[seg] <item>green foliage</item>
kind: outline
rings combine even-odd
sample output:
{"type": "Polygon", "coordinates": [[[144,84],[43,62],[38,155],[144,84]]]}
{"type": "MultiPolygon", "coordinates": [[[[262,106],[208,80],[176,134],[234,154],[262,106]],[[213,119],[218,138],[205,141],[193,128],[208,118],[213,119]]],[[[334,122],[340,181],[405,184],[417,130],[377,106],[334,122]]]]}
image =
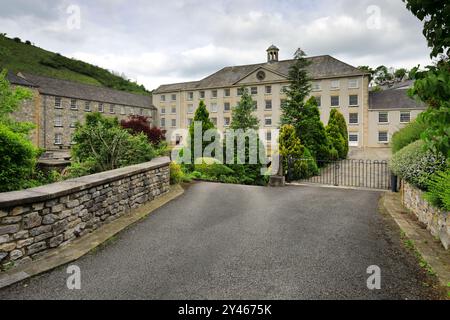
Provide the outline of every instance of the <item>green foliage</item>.
{"type": "Polygon", "coordinates": [[[0,192],[12,191],[24,188],[33,174],[36,164],[37,150],[27,138],[23,134],[12,131],[9,127],[4,124],[0,123],[0,192]]]}
{"type": "Polygon", "coordinates": [[[448,168],[444,171],[438,171],[433,174],[428,182],[428,191],[425,195],[426,200],[437,207],[442,209],[446,211],[450,211],[450,169],[448,168]]]}
{"type": "Polygon", "coordinates": [[[183,179],[184,174],[180,165],[174,162],[171,162],[170,165],[170,184],[173,185],[181,183],[183,179]]]}
{"type": "Polygon", "coordinates": [[[342,159],[346,159],[349,151],[348,132],[347,125],[344,117],[337,109],[331,109],[330,116],[326,131],[332,146],[337,152],[337,158],[342,159]]]}
{"type": "Polygon", "coordinates": [[[320,118],[320,112],[318,108],[316,99],[312,97],[305,103],[302,116],[294,126],[296,129],[296,133],[305,147],[309,149],[316,160],[326,160],[330,159],[332,146],[323,124],[320,118]]]}
{"type": "Polygon", "coordinates": [[[439,59],[435,66],[428,66],[427,71],[421,72],[416,72],[417,68],[412,74],[416,81],[413,88],[410,91],[410,95],[414,96],[428,105],[428,109],[423,114],[423,118],[427,128],[422,136],[427,143],[428,147],[437,152],[439,151],[450,158],[450,63],[449,59],[450,47],[450,3],[446,1],[420,0],[404,0],[408,9],[424,23],[423,33],[432,49],[430,56],[439,59]]]}
{"type": "Polygon", "coordinates": [[[413,88],[409,91],[410,95],[419,99],[428,105],[428,109],[422,113],[422,118],[426,128],[422,136],[427,143],[429,147],[437,152],[438,151],[450,157],[450,61],[443,61],[436,66],[429,66],[427,72],[418,72],[414,75],[416,80],[413,88]]]}
{"type": "Polygon", "coordinates": [[[243,87],[242,89],[243,93],[241,97],[240,101],[237,106],[233,108],[232,115],[232,119],[231,123],[230,128],[236,130],[241,129],[245,131],[249,129],[257,130],[259,127],[259,121],[257,117],[253,115],[255,108],[252,97],[249,93],[247,88],[243,87]]]}
{"type": "Polygon", "coordinates": [[[309,94],[311,89],[309,76],[305,68],[311,63],[306,60],[304,52],[299,49],[295,56],[295,62],[289,70],[288,77],[291,84],[286,90],[287,100],[281,107],[282,111],[281,122],[282,125],[290,125],[294,126],[297,135],[305,146],[310,150],[314,158],[322,160],[329,159],[331,146],[323,124],[320,119],[320,112],[318,108],[316,99],[312,96],[306,103],[305,100],[309,94]]]}
{"type": "Polygon", "coordinates": [[[432,48],[431,57],[437,57],[440,53],[449,56],[450,50],[450,4],[448,1],[428,0],[405,0],[408,9],[418,18],[422,21],[424,21],[424,26],[423,33],[428,42],[428,46],[432,48]]]}
{"type": "Polygon", "coordinates": [[[393,173],[415,186],[423,190],[426,190],[428,186],[428,182],[431,176],[436,172],[444,169],[446,165],[446,160],[443,155],[426,148],[426,146],[422,140],[418,140],[398,151],[391,159],[390,166],[393,173]]]}
{"type": "Polygon", "coordinates": [[[311,90],[310,78],[306,69],[311,63],[306,59],[306,55],[302,50],[298,49],[294,57],[295,63],[289,68],[288,79],[290,82],[290,86],[284,90],[288,99],[281,105],[282,116],[281,114],[281,125],[289,124],[294,125],[304,117],[305,100],[311,90]]]}
{"type": "Polygon", "coordinates": [[[96,163],[95,159],[89,159],[91,158],[84,160],[83,162],[73,161],[69,167],[64,170],[63,174],[64,179],[68,179],[80,177],[96,173],[96,163]]]}
{"type": "Polygon", "coordinates": [[[209,117],[209,113],[203,100],[201,100],[195,114],[193,121],[189,129],[189,141],[191,145],[191,159],[193,163],[195,159],[195,155],[194,130],[196,123],[201,123],[202,127],[201,135],[202,139],[202,145],[201,156],[203,156],[203,153],[206,147],[215,141],[213,137],[213,141],[206,141],[203,139],[205,132],[211,129],[215,129],[214,125],[209,117]]]}
{"type": "Polygon", "coordinates": [[[318,174],[318,170],[317,165],[309,150],[302,145],[300,140],[296,134],[294,126],[289,125],[283,125],[280,130],[279,143],[279,152],[283,159],[283,167],[286,172],[288,169],[288,159],[292,156],[291,169],[291,178],[294,180],[305,179],[318,174]]]}
{"type": "Polygon", "coordinates": [[[399,151],[403,148],[411,143],[420,139],[422,133],[426,130],[427,126],[423,123],[420,118],[413,121],[400,130],[395,133],[392,138],[391,147],[394,154],[399,151]]]}
{"type": "Polygon", "coordinates": [[[83,163],[88,162],[92,164],[93,161],[96,165],[90,169],[91,173],[112,170],[121,167],[148,161],[155,157],[155,151],[144,134],[132,135],[126,130],[120,127],[117,118],[104,117],[99,113],[94,113],[86,115],[86,123],[83,125],[78,125],[73,138],[75,144],[72,150],[72,156],[75,161],[83,163]]]}
{"type": "Polygon", "coordinates": [[[75,59],[70,59],[55,53],[47,51],[32,45],[15,41],[0,34],[0,68],[7,68],[13,72],[22,72],[51,77],[83,83],[106,87],[129,92],[148,95],[150,94],[145,87],[107,70],[75,59]]]}

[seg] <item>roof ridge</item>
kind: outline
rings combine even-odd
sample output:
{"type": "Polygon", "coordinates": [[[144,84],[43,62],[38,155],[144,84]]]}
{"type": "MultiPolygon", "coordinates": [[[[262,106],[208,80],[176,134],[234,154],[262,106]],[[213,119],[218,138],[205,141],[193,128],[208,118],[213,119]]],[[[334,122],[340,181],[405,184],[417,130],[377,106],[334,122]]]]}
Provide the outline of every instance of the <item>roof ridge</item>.
{"type": "Polygon", "coordinates": [[[147,95],[138,93],[134,93],[122,90],[110,88],[109,87],[99,86],[91,84],[83,83],[75,81],[64,79],[59,78],[40,75],[30,73],[26,73],[20,72],[23,76],[25,80],[34,84],[37,86],[39,86],[29,79],[27,79],[27,75],[28,76],[47,79],[59,81],[77,85],[85,86],[98,89],[102,89],[108,91],[118,92],[131,95],[142,96],[146,97],[147,95]]]}

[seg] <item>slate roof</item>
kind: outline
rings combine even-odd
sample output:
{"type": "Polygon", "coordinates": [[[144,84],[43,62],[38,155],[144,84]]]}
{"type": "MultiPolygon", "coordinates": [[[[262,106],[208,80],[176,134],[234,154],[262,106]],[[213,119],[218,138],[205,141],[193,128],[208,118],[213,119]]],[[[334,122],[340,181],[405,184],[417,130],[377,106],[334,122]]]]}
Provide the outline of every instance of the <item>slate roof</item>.
{"type": "Polygon", "coordinates": [[[23,80],[36,86],[39,92],[43,94],[83,100],[87,100],[112,104],[152,109],[156,108],[152,105],[152,97],[143,95],[130,93],[92,85],[83,84],[75,82],[29,74],[23,74],[23,80]]]}
{"type": "MultiPolygon", "coordinates": [[[[252,73],[261,67],[287,77],[289,69],[295,60],[282,60],[284,61],[262,63],[258,64],[238,66],[226,67],[211,75],[199,81],[163,85],[156,89],[154,93],[167,93],[185,90],[194,90],[214,88],[227,87],[235,85],[239,80],[252,73]]],[[[313,79],[319,79],[350,76],[359,76],[367,74],[367,72],[354,67],[328,55],[323,56],[307,57],[311,62],[310,66],[307,68],[310,75],[313,79]]]]}
{"type": "Polygon", "coordinates": [[[369,110],[409,109],[426,109],[426,105],[411,98],[407,94],[407,89],[389,89],[384,91],[376,92],[369,92],[369,110]]]}
{"type": "Polygon", "coordinates": [[[35,87],[37,86],[23,78],[18,76],[12,72],[8,72],[6,78],[11,84],[23,86],[31,87],[35,87]]]}

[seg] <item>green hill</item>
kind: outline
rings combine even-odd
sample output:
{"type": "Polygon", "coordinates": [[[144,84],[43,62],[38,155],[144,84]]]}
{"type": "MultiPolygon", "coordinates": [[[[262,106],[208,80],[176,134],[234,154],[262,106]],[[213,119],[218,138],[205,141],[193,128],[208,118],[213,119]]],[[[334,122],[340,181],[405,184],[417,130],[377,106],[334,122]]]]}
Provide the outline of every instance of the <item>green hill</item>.
{"type": "Polygon", "coordinates": [[[68,58],[56,53],[51,52],[32,45],[29,41],[23,42],[17,38],[11,39],[0,33],[0,69],[7,69],[15,73],[22,72],[68,80],[88,84],[96,85],[129,92],[143,94],[150,94],[144,86],[128,80],[116,75],[105,69],[77,60],[68,58]]]}

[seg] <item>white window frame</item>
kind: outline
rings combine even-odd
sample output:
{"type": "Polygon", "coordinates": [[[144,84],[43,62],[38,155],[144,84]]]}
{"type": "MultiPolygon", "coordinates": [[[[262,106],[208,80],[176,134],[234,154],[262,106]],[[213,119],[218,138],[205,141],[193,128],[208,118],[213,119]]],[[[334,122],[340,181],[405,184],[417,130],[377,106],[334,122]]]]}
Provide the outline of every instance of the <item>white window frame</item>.
{"type": "Polygon", "coordinates": [[[210,110],[211,108],[211,113],[217,113],[218,111],[218,107],[217,103],[211,103],[210,110]]]}
{"type": "Polygon", "coordinates": [[[251,91],[250,89],[251,95],[257,95],[258,93],[258,87],[251,87],[251,91]],[[255,88],[255,92],[254,90],[255,88]]]}
{"type": "Polygon", "coordinates": [[[176,128],[177,126],[177,119],[171,119],[171,126],[172,128],[176,128]],[[174,123],[175,121],[175,125],[174,123]]]}
{"type": "Polygon", "coordinates": [[[411,121],[411,112],[409,111],[400,111],[400,123],[404,124],[406,123],[410,123],[411,121]],[[409,116],[409,121],[402,121],[402,114],[408,114],[409,116]]]}
{"type": "Polygon", "coordinates": [[[98,109],[100,113],[104,113],[104,107],[103,103],[98,103],[98,109]]]}
{"type": "Polygon", "coordinates": [[[359,113],[355,112],[350,112],[349,115],[349,125],[359,125],[359,113]],[[355,115],[356,113],[357,120],[356,118],[357,122],[351,122],[351,115],[355,115]]]}
{"type": "Polygon", "coordinates": [[[193,101],[194,97],[194,92],[187,92],[187,100],[189,101],[193,101]]]}
{"type": "Polygon", "coordinates": [[[61,133],[55,133],[54,140],[54,145],[62,145],[63,143],[63,134],[61,133]]]}
{"type": "Polygon", "coordinates": [[[125,106],[121,106],[120,110],[120,114],[123,115],[125,115],[126,114],[126,110],[125,106]]]}
{"type": "Polygon", "coordinates": [[[229,117],[224,117],[224,127],[229,127],[231,122],[231,118],[229,117]]]}
{"type": "Polygon", "coordinates": [[[321,88],[321,83],[320,81],[317,81],[313,82],[311,87],[312,89],[312,91],[319,91],[323,90],[321,88]]]}
{"type": "Polygon", "coordinates": [[[70,126],[71,128],[75,128],[76,126],[77,121],[78,123],[78,117],[74,115],[73,114],[70,118],[70,126]]]}
{"type": "Polygon", "coordinates": [[[172,94],[171,97],[171,101],[177,101],[177,95],[176,94],[172,94]]]}
{"type": "Polygon", "coordinates": [[[212,90],[211,93],[211,98],[213,99],[217,99],[218,97],[218,90],[212,90]]]}
{"type": "Polygon", "coordinates": [[[85,101],[84,106],[84,111],[87,112],[91,112],[91,102],[89,101],[85,101]]]}
{"type": "Polygon", "coordinates": [[[340,96],[338,95],[332,95],[334,96],[330,96],[330,104],[331,108],[339,108],[340,106],[340,96]],[[333,105],[333,97],[337,97],[338,99],[338,103],[337,105],[333,105]]]}
{"type": "Polygon", "coordinates": [[[165,95],[161,95],[160,97],[160,101],[162,102],[166,102],[166,96],[165,95]]]}
{"type": "Polygon", "coordinates": [[[271,95],[272,93],[272,86],[270,85],[266,86],[265,87],[265,94],[267,95],[271,95]]]}
{"type": "Polygon", "coordinates": [[[354,147],[360,146],[359,145],[359,133],[355,132],[349,132],[349,146],[354,147]],[[356,136],[357,140],[355,141],[351,141],[350,136],[356,136]]]}
{"type": "Polygon", "coordinates": [[[224,112],[230,112],[231,110],[231,103],[229,102],[225,102],[224,105],[224,112]],[[225,106],[228,105],[228,108],[225,106]]]}
{"type": "Polygon", "coordinates": [[[160,121],[160,126],[161,128],[165,128],[166,126],[166,119],[165,118],[161,118],[160,121]]]}
{"type": "Polygon", "coordinates": [[[357,94],[350,94],[349,97],[349,107],[358,107],[359,105],[359,95],[357,94]],[[353,97],[356,96],[357,102],[357,104],[351,104],[351,97],[353,97]]]}
{"type": "Polygon", "coordinates": [[[187,109],[187,113],[189,114],[193,114],[194,112],[194,105],[192,104],[188,104],[187,109]]]}
{"type": "Polygon", "coordinates": [[[110,104],[109,109],[109,113],[111,114],[115,114],[116,110],[115,112],[115,105],[114,104],[110,104]]]}
{"type": "Polygon", "coordinates": [[[162,114],[166,114],[166,108],[165,107],[161,108],[160,114],[161,113],[162,114]]]}
{"type": "Polygon", "coordinates": [[[267,127],[271,127],[273,124],[272,118],[271,116],[268,116],[264,117],[264,126],[267,127]],[[267,120],[270,120],[270,124],[267,124],[267,120]]]}
{"type": "Polygon", "coordinates": [[[227,88],[225,88],[224,91],[224,97],[230,97],[231,95],[231,89],[227,88]]]}
{"type": "Polygon", "coordinates": [[[316,101],[317,105],[319,108],[322,107],[322,96],[315,96],[316,101]]]}
{"type": "Polygon", "coordinates": [[[388,144],[389,142],[389,133],[390,132],[386,131],[382,130],[384,131],[378,131],[378,139],[377,137],[378,143],[383,144],[388,144]],[[386,133],[386,139],[387,137],[386,141],[381,141],[380,138],[380,133],[386,133]]]}
{"type": "Polygon", "coordinates": [[[55,115],[54,120],[54,127],[63,127],[63,119],[62,115],[55,115]]]}
{"type": "Polygon", "coordinates": [[[359,79],[349,79],[348,86],[349,89],[359,89],[359,79]],[[352,83],[355,83],[355,85],[352,85],[352,83]]]}
{"type": "Polygon", "coordinates": [[[199,93],[199,97],[201,100],[205,99],[206,95],[206,92],[204,91],[200,91],[199,93]]]}
{"type": "Polygon", "coordinates": [[[78,110],[77,101],[76,99],[71,99],[71,103],[70,108],[72,110],[78,110]]]}
{"type": "Polygon", "coordinates": [[[63,109],[62,102],[62,98],[60,97],[55,97],[55,109],[63,109]]]}
{"type": "Polygon", "coordinates": [[[264,106],[265,110],[273,110],[273,104],[272,100],[268,100],[270,99],[266,100],[265,99],[265,104],[264,106]],[[270,107],[268,107],[268,104],[270,104],[270,107]]]}
{"type": "Polygon", "coordinates": [[[340,88],[340,80],[331,80],[330,87],[331,90],[339,90],[340,88]]]}
{"type": "Polygon", "coordinates": [[[381,124],[388,124],[389,122],[389,112],[383,111],[379,112],[378,113],[378,123],[381,124]],[[388,121],[384,122],[380,121],[380,117],[382,114],[386,114],[386,120],[388,121]]]}
{"type": "Polygon", "coordinates": [[[176,106],[172,106],[171,109],[171,114],[173,115],[177,114],[177,110],[176,106]]]}

